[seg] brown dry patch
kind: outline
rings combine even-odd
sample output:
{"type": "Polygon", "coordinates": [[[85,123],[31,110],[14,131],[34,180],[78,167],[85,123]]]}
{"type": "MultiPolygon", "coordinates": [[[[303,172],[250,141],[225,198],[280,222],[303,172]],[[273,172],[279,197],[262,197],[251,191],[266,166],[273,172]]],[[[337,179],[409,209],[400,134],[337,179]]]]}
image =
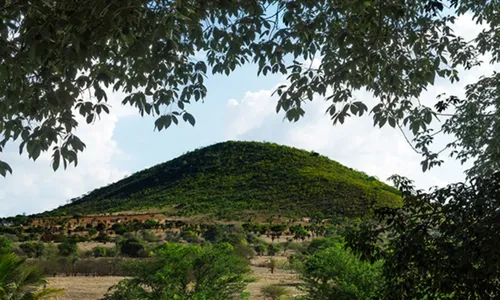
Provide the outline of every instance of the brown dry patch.
{"type": "Polygon", "coordinates": [[[108,248],[112,248],[116,245],[112,242],[105,243],[95,242],[82,242],[78,243],[78,249],[81,251],[89,251],[98,246],[108,248]]]}
{"type": "Polygon", "coordinates": [[[274,285],[281,286],[288,290],[288,296],[292,299],[303,294],[297,289],[297,285],[301,282],[298,276],[294,271],[281,269],[278,267],[273,274],[267,266],[271,258],[276,260],[281,264],[286,262],[287,258],[283,256],[276,256],[272,257],[268,256],[258,256],[251,260],[251,267],[253,271],[253,276],[257,281],[248,285],[248,290],[251,295],[251,299],[261,300],[265,299],[261,293],[261,288],[270,285],[274,285]]]}

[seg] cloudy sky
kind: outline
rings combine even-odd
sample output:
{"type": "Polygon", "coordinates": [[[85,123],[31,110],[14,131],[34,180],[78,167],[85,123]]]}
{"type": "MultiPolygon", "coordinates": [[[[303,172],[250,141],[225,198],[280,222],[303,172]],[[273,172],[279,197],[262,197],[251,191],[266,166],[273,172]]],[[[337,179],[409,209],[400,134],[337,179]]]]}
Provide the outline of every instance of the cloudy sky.
{"type": "MultiPolygon", "coordinates": [[[[53,172],[50,166],[50,153],[43,154],[36,162],[28,160],[25,155],[19,156],[16,146],[8,147],[0,157],[11,164],[14,173],[3,180],[0,176],[0,217],[23,213],[35,213],[55,208],[65,203],[69,199],[120,179],[139,170],[167,161],[193,149],[228,140],[268,141],[308,150],[313,150],[354,169],[360,170],[384,180],[393,174],[400,174],[413,179],[421,189],[463,180],[463,166],[450,159],[441,167],[422,174],[420,163],[420,156],[411,149],[400,132],[391,128],[373,128],[371,116],[350,119],[341,126],[333,126],[325,112],[328,104],[318,99],[307,105],[305,118],[296,123],[283,122],[283,115],[275,113],[276,99],[271,97],[272,90],[285,80],[278,76],[256,77],[256,66],[245,66],[229,76],[209,76],[207,83],[209,94],[203,103],[197,103],[189,108],[197,120],[195,128],[186,123],[161,132],[153,131],[154,118],[150,117],[140,117],[134,109],[119,104],[124,95],[114,93],[110,95],[113,111],[92,126],[81,123],[77,133],[88,147],[80,157],[78,167],[53,172]]],[[[487,65],[462,75],[461,83],[453,86],[445,82],[438,82],[425,93],[422,100],[428,103],[434,103],[436,95],[446,92],[459,93],[467,83],[474,82],[481,74],[490,74],[496,67],[487,65]]],[[[480,30],[468,16],[458,19],[455,31],[462,35],[471,37],[480,30]]],[[[355,97],[368,103],[375,103],[370,94],[359,91],[355,97]]]]}

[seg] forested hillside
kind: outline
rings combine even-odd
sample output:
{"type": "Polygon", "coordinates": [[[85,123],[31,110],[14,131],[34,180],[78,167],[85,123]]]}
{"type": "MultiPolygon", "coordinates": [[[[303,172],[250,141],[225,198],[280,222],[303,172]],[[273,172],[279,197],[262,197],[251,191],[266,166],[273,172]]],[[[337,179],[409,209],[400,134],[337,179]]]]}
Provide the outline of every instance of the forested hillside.
{"type": "Polygon", "coordinates": [[[157,208],[174,211],[181,215],[207,214],[224,215],[251,211],[271,213],[297,217],[306,216],[320,216],[324,217],[341,216],[355,217],[365,215],[372,207],[400,205],[401,201],[397,190],[364,173],[353,170],[316,153],[270,143],[246,142],[224,142],[193,151],[167,162],[136,173],[111,185],[97,189],[78,199],[72,199],[72,203],[59,208],[49,214],[102,213],[157,208]]]}

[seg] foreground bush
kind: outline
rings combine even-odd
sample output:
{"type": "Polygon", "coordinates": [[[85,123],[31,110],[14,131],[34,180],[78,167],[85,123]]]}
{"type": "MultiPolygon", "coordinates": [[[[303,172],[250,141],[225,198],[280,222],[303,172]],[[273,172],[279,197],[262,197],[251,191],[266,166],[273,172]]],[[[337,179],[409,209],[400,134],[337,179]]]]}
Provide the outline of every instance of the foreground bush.
{"type": "Polygon", "coordinates": [[[0,236],[0,255],[3,254],[7,254],[13,251],[14,248],[13,243],[11,240],[4,236],[0,236]]]}
{"type": "Polygon", "coordinates": [[[378,261],[373,264],[365,261],[361,261],[358,256],[345,249],[342,244],[338,243],[333,246],[318,251],[314,254],[307,257],[300,271],[300,277],[304,282],[301,287],[307,294],[304,299],[317,300],[327,300],[331,299],[342,300],[363,300],[376,298],[382,290],[383,285],[382,270],[382,262],[378,261]]]}
{"type": "Polygon", "coordinates": [[[232,246],[226,243],[205,247],[166,243],[156,249],[156,258],[152,260],[135,261],[125,265],[124,269],[131,269],[135,277],[130,279],[126,279],[111,288],[110,293],[105,296],[105,300],[142,299],[202,299],[206,300],[233,299],[240,299],[248,281],[247,275],[250,270],[244,259],[236,255],[232,246]]]}
{"type": "Polygon", "coordinates": [[[24,260],[13,254],[0,255],[0,299],[11,299],[13,300],[17,299],[28,300],[52,298],[54,296],[62,292],[62,290],[48,288],[40,289],[41,285],[46,284],[41,272],[35,268],[26,265],[24,260]]]}

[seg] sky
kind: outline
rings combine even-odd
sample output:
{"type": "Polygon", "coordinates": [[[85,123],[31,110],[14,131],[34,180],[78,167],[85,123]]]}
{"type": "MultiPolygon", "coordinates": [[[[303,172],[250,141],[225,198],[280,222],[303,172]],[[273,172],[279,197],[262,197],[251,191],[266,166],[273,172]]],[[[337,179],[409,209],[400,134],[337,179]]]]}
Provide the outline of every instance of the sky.
{"type": "MultiPolygon", "coordinates": [[[[0,179],[0,217],[41,212],[66,204],[67,200],[119,180],[135,172],[172,159],[194,149],[229,140],[258,141],[273,142],[320,153],[347,166],[377,177],[384,181],[393,174],[403,175],[414,180],[417,187],[426,189],[432,186],[440,186],[464,180],[464,168],[456,161],[446,157],[443,165],[423,173],[420,165],[421,157],[413,151],[399,131],[389,127],[374,128],[372,117],[350,118],[342,125],[333,126],[325,110],[330,105],[319,98],[305,106],[306,114],[298,123],[291,123],[283,119],[283,114],[277,114],[275,110],[277,99],[271,96],[274,89],[286,80],[278,75],[257,77],[257,66],[247,65],[237,70],[228,77],[223,75],[211,76],[206,80],[208,94],[204,102],[190,105],[187,110],[197,118],[195,127],[183,122],[164,131],[154,131],[154,117],[141,117],[135,109],[119,104],[125,95],[118,93],[108,93],[109,102],[112,106],[111,114],[102,116],[101,120],[92,125],[81,122],[76,134],[88,145],[79,158],[78,166],[54,172],[50,166],[51,153],[45,153],[35,162],[28,160],[26,153],[20,156],[15,145],[8,146],[1,155],[1,159],[8,162],[13,170],[13,174],[0,179]]],[[[429,104],[435,103],[436,96],[444,92],[461,95],[466,84],[476,81],[479,76],[500,70],[498,66],[484,65],[461,75],[461,81],[455,85],[439,80],[423,94],[421,100],[429,104]]],[[[467,38],[475,35],[480,29],[466,14],[456,21],[455,32],[467,38]]],[[[354,95],[371,107],[377,101],[368,93],[362,91],[354,95]]],[[[443,139],[436,142],[443,145],[447,140],[443,139]]]]}

